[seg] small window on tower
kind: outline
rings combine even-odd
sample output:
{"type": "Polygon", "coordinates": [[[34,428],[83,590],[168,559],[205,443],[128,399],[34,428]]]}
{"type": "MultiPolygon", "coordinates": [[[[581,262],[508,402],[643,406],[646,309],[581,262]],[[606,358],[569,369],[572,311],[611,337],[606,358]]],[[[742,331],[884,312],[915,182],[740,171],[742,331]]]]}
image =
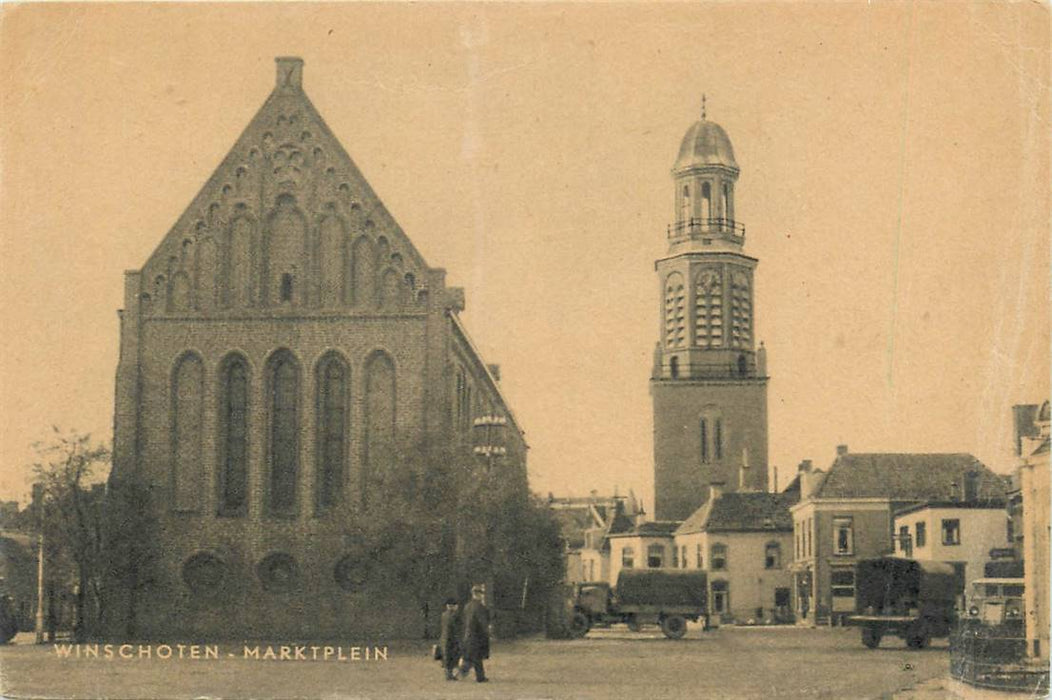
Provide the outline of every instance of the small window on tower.
{"type": "Polygon", "coordinates": [[[670,374],[672,378],[678,378],[679,374],[679,357],[673,356],[670,360],[670,374]]]}
{"type": "Polygon", "coordinates": [[[292,275],[288,273],[284,273],[281,278],[280,295],[280,300],[283,302],[288,302],[292,300],[293,286],[293,279],[292,275]]]}

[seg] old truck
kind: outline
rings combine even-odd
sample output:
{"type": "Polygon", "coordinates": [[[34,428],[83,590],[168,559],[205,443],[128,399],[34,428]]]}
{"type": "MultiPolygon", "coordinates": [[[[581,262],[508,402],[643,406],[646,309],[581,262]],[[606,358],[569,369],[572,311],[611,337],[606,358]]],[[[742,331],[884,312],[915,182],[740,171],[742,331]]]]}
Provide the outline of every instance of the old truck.
{"type": "Polygon", "coordinates": [[[671,639],[681,639],[686,632],[686,620],[707,619],[707,579],[704,571],[653,570],[621,570],[615,589],[605,582],[580,583],[575,586],[572,604],[571,630],[574,638],[584,637],[592,627],[607,627],[614,624],[627,624],[630,629],[637,632],[644,624],[658,624],[665,636],[671,639]]]}
{"type": "Polygon", "coordinates": [[[868,648],[877,648],[885,635],[893,634],[903,638],[910,649],[923,649],[933,637],[948,637],[956,618],[956,602],[958,590],[958,582],[952,565],[940,562],[917,561],[889,556],[859,561],[855,569],[856,601],[855,614],[847,618],[847,624],[861,627],[861,642],[868,648]]]}

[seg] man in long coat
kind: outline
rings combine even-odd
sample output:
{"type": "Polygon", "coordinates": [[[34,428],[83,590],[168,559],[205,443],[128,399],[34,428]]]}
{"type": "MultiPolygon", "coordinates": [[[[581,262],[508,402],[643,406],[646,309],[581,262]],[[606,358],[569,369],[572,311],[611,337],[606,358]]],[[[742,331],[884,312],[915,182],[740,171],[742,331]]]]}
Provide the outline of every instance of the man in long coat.
{"type": "Polygon", "coordinates": [[[460,646],[462,634],[462,621],[457,602],[454,598],[450,598],[445,601],[445,609],[441,617],[440,637],[438,645],[445,673],[446,680],[457,680],[454,672],[458,667],[460,660],[460,646]]]}
{"type": "Polygon", "coordinates": [[[463,611],[463,640],[461,651],[463,662],[461,668],[461,675],[466,677],[472,667],[474,668],[477,682],[487,682],[483,661],[489,658],[489,649],[490,645],[489,632],[490,614],[484,602],[485,593],[484,586],[478,585],[472,587],[472,600],[468,602],[463,611]]]}

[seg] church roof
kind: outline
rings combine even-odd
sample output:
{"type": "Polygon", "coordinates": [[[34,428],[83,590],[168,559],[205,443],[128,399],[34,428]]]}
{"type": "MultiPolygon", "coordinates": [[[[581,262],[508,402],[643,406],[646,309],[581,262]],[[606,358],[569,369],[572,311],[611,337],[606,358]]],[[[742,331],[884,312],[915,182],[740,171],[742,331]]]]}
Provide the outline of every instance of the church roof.
{"type": "Polygon", "coordinates": [[[884,498],[896,501],[933,501],[962,496],[966,473],[973,472],[977,474],[976,499],[1004,499],[1005,484],[1002,478],[991,471],[971,454],[961,453],[847,453],[837,457],[826,477],[813,496],[820,499],[851,498],[884,498]]]}
{"type": "Polygon", "coordinates": [[[678,171],[700,166],[723,165],[736,170],[738,167],[730,139],[722,127],[715,123],[707,120],[704,117],[689,128],[682,141],[673,170],[678,171]]]}

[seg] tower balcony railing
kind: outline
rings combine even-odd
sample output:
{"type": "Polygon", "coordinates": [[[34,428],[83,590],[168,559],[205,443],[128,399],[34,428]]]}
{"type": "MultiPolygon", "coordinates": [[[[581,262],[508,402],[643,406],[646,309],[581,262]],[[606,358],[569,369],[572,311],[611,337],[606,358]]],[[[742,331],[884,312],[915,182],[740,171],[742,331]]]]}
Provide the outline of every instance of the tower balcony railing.
{"type": "Polygon", "coordinates": [[[728,218],[691,218],[687,220],[678,221],[668,225],[668,238],[672,239],[688,237],[696,237],[706,235],[718,235],[731,236],[737,239],[745,239],[745,226],[739,222],[728,218]]]}

